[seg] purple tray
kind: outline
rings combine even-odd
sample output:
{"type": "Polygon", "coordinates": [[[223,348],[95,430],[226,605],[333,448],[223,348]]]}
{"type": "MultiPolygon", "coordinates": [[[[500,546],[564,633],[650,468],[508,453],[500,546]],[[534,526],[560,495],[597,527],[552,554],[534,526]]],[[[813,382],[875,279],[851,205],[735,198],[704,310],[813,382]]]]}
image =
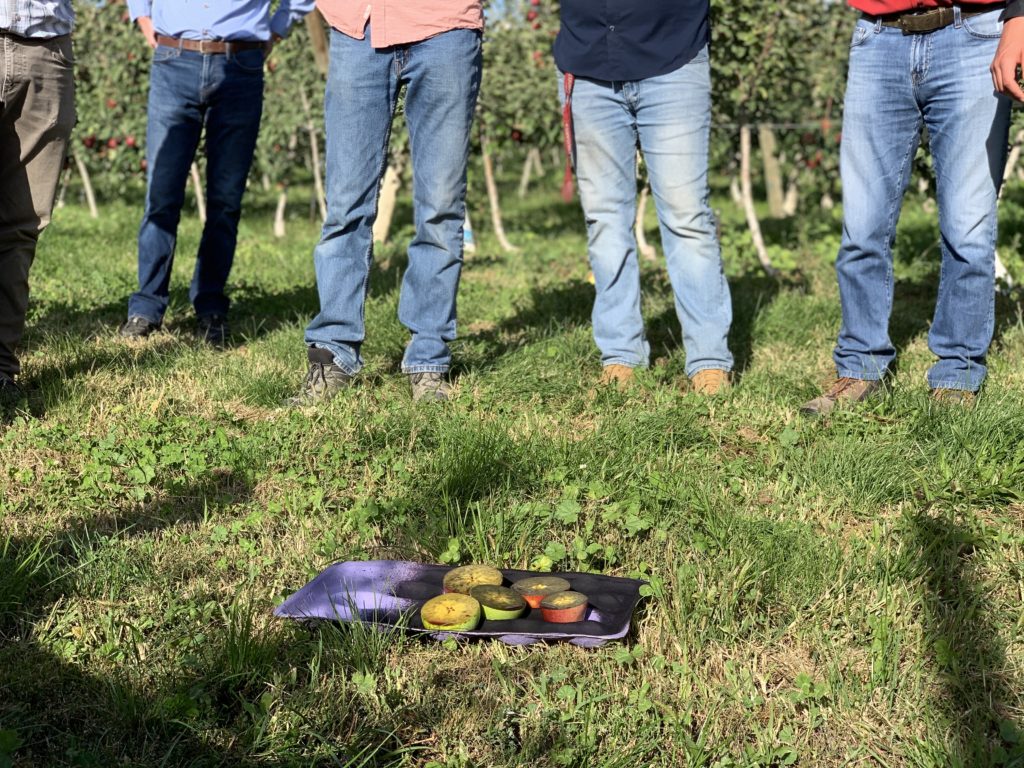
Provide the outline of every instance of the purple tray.
{"type": "Polygon", "coordinates": [[[541,620],[538,610],[530,610],[520,619],[501,621],[483,621],[477,630],[458,632],[440,632],[423,628],[418,610],[427,600],[442,593],[443,577],[450,567],[404,561],[379,560],[342,562],[330,566],[275,609],[274,616],[299,620],[327,620],[349,622],[364,622],[387,626],[396,625],[404,620],[406,629],[443,639],[453,636],[495,638],[509,645],[523,645],[546,640],[566,641],[582,647],[592,648],[625,637],[644,581],[585,573],[558,573],[548,574],[512,569],[500,569],[508,583],[531,576],[554,575],[569,580],[573,589],[588,595],[591,604],[584,621],[567,624],[554,624],[541,620]]]}

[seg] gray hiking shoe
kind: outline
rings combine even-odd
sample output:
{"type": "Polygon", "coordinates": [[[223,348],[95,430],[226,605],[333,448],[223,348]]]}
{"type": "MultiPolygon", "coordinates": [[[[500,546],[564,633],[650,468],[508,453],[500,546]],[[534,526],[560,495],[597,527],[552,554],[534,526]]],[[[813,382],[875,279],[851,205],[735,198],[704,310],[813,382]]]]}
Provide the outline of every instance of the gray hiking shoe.
{"type": "Polygon", "coordinates": [[[327,402],[341,390],[350,386],[354,378],[334,363],[333,355],[330,351],[309,346],[307,352],[309,366],[301,391],[298,395],[286,401],[287,405],[296,407],[314,405],[327,402]]]}
{"type": "Polygon", "coordinates": [[[843,377],[835,380],[831,387],[820,396],[802,405],[800,409],[800,413],[807,416],[826,416],[841,404],[849,404],[865,400],[880,390],[882,386],[882,382],[875,380],[865,380],[843,377]]]}
{"type": "Polygon", "coordinates": [[[435,372],[422,372],[408,375],[412,391],[413,402],[443,402],[449,399],[451,387],[443,374],[435,372]]]}
{"type": "Polygon", "coordinates": [[[145,317],[137,315],[133,315],[120,327],[118,333],[122,338],[131,339],[139,339],[147,337],[160,329],[160,323],[156,323],[145,317]]]}

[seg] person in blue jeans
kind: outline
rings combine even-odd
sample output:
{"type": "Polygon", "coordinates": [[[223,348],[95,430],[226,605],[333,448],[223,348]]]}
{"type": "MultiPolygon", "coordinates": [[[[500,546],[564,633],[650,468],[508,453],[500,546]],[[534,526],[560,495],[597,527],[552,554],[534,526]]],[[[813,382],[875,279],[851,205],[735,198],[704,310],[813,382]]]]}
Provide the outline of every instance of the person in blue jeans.
{"type": "Polygon", "coordinates": [[[319,4],[331,27],[330,66],[325,100],[327,216],[314,256],[321,310],[305,330],[308,368],[300,393],[289,401],[293,405],[321,404],[352,384],[363,365],[364,310],[372,261],[372,226],[376,216],[379,187],[387,162],[389,136],[400,91],[405,88],[405,115],[409,132],[413,177],[414,232],[401,288],[398,316],[411,335],[400,367],[409,380],[414,401],[445,401],[451,390],[446,376],[451,360],[449,345],[456,333],[456,298],[463,258],[466,180],[472,122],[480,83],[482,9],[478,3],[433,2],[410,6],[399,3],[374,3],[367,25],[362,3],[336,0],[319,4]]]}
{"type": "Polygon", "coordinates": [[[632,383],[634,368],[648,366],[650,353],[642,319],[639,267],[634,229],[637,196],[636,159],[638,147],[646,162],[686,354],[686,372],[695,391],[711,396],[728,389],[733,361],[727,341],[732,318],[730,291],[724,274],[714,215],[709,205],[708,164],[711,101],[708,0],[641,0],[618,4],[578,0],[562,0],[561,29],[554,46],[555,61],[563,76],[561,92],[574,145],[575,167],[587,227],[589,257],[597,291],[591,321],[603,368],[601,381],[623,388],[632,383]]]}
{"type": "Polygon", "coordinates": [[[286,35],[291,25],[313,9],[316,0],[283,0],[271,17],[271,0],[234,0],[216,3],[183,3],[176,0],[129,0],[130,13],[154,51],[151,68],[146,145],[147,185],[144,213],[138,236],[138,289],[128,300],[128,319],[119,330],[124,338],[142,338],[160,329],[168,304],[170,278],[186,184],[201,137],[205,130],[207,220],[203,229],[189,295],[196,314],[199,338],[220,347],[228,338],[226,282],[233,263],[243,195],[256,144],[262,112],[264,59],[273,41],[286,35]]]}
{"type": "Polygon", "coordinates": [[[989,71],[1002,31],[1003,2],[923,9],[913,0],[852,0],[851,4],[863,12],[852,33],[840,160],[843,189],[843,234],[836,265],[842,308],[842,322],[833,356],[838,378],[822,395],[802,405],[801,412],[811,416],[826,415],[840,405],[861,401],[879,392],[897,354],[888,332],[893,299],[893,246],[899,214],[923,126],[927,127],[936,178],[941,257],[937,304],[927,341],[937,360],[926,375],[934,398],[943,402],[970,403],[986,376],[986,355],[994,333],[996,205],[1007,153],[1010,100],[994,90],[989,71]]]}

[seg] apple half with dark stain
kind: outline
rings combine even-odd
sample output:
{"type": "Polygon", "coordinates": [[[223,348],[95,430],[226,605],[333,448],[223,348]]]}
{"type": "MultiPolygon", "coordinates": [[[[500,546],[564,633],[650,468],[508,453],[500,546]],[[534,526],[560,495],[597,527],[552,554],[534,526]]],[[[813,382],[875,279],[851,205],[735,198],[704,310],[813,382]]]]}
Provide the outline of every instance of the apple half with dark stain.
{"type": "Polygon", "coordinates": [[[538,608],[544,598],[555,593],[571,590],[570,582],[560,577],[546,576],[539,577],[530,577],[517,581],[512,585],[512,589],[522,595],[531,608],[538,608]]]}
{"type": "Polygon", "coordinates": [[[486,585],[481,585],[471,588],[470,595],[481,604],[485,620],[494,621],[512,620],[521,617],[527,608],[527,603],[521,595],[511,589],[502,586],[486,585]]]}
{"type": "Polygon", "coordinates": [[[420,616],[423,625],[426,629],[448,631],[469,631],[474,629],[479,625],[481,618],[481,606],[478,601],[467,595],[456,593],[439,595],[429,600],[422,606],[420,616]]]}
{"type": "Polygon", "coordinates": [[[588,605],[588,597],[582,593],[571,591],[563,591],[546,597],[540,604],[541,616],[544,621],[555,623],[572,623],[584,620],[588,605]]]}
{"type": "Polygon", "coordinates": [[[495,567],[485,565],[473,564],[455,568],[446,573],[443,580],[443,588],[445,593],[455,593],[468,594],[473,587],[481,585],[501,585],[503,581],[503,576],[495,567]]]}

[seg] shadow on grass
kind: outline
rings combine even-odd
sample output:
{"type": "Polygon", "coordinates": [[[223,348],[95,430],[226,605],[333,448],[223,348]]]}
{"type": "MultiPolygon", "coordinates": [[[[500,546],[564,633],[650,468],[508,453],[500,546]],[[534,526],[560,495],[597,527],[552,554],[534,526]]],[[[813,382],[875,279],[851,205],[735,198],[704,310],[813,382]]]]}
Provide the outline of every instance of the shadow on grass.
{"type": "Polygon", "coordinates": [[[1024,765],[1024,728],[1011,716],[1021,697],[1008,686],[1005,670],[1010,666],[983,588],[971,575],[971,558],[975,554],[974,535],[961,525],[949,518],[920,514],[912,518],[910,533],[913,543],[921,552],[921,572],[926,590],[924,597],[926,631],[942,685],[940,705],[950,726],[950,754],[946,755],[949,766],[1024,765]]]}
{"type": "MultiPolygon", "coordinates": [[[[228,507],[251,499],[252,485],[228,472],[213,470],[199,482],[166,486],[166,496],[150,505],[74,521],[54,535],[36,539],[0,536],[0,736],[0,764],[24,766],[257,766],[264,768],[322,763],[311,755],[327,755],[325,764],[363,766],[395,764],[403,749],[393,730],[349,702],[324,708],[340,719],[332,725],[330,718],[313,728],[303,721],[278,742],[268,735],[280,710],[265,703],[268,689],[288,685],[289,676],[325,662],[317,654],[333,643],[342,663],[351,664],[342,638],[310,636],[264,620],[264,609],[235,600],[225,600],[215,630],[183,642],[171,675],[148,666],[141,650],[147,643],[144,629],[116,630],[116,637],[66,635],[44,617],[79,598],[76,580],[87,565],[95,536],[117,535],[121,539],[204,519],[210,499],[228,507]]],[[[319,702],[311,680],[289,683],[309,710],[319,702]]]]}

